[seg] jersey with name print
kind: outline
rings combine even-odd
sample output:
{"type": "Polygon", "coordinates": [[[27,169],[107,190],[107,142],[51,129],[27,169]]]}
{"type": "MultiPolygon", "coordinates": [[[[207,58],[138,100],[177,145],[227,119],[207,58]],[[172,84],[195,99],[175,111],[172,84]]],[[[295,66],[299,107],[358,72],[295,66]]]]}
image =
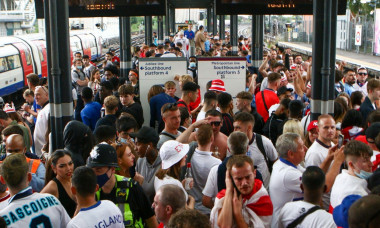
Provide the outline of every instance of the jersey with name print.
{"type": "Polygon", "coordinates": [[[33,193],[31,186],[14,195],[9,201],[9,205],[7,207],[0,211],[0,216],[2,216],[6,223],[7,227],[28,227],[32,228],[43,227],[47,228],[56,227],[66,227],[70,219],[66,211],[58,199],[54,196],[49,194],[33,193]]]}
{"type": "Polygon", "coordinates": [[[110,228],[124,228],[123,217],[119,208],[112,202],[108,200],[101,200],[94,205],[87,208],[82,208],[78,214],[68,224],[67,228],[101,228],[105,227],[110,228]]]}

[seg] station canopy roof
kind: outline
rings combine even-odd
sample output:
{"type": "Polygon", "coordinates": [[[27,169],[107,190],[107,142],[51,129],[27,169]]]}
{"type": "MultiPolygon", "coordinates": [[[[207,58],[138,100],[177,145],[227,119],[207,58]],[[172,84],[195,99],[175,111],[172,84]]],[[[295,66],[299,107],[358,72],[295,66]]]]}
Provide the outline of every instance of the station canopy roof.
{"type": "Polygon", "coordinates": [[[176,8],[207,8],[211,7],[211,6],[214,1],[212,0],[168,0],[169,3],[176,8]]]}

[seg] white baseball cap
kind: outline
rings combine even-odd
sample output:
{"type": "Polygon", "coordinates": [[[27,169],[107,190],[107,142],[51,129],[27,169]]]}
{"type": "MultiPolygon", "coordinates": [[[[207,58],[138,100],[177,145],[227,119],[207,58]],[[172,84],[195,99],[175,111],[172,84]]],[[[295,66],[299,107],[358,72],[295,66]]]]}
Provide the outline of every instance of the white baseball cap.
{"type": "Polygon", "coordinates": [[[183,144],[177,141],[173,140],[168,140],[170,141],[167,141],[161,146],[160,151],[160,155],[162,162],[162,169],[167,169],[174,165],[178,162],[184,157],[186,156],[189,150],[189,145],[187,144],[183,144]]]}

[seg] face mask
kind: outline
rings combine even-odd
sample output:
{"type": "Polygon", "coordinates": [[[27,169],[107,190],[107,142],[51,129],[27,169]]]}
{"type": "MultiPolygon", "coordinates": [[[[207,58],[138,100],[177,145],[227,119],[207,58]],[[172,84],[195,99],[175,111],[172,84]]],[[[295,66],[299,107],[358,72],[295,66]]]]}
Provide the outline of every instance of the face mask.
{"type": "Polygon", "coordinates": [[[361,170],[360,173],[354,172],[356,176],[362,179],[366,179],[365,180],[369,179],[372,175],[374,173],[363,171],[365,170],[361,170]]]}
{"type": "Polygon", "coordinates": [[[101,175],[98,175],[97,178],[97,183],[99,186],[99,188],[103,187],[105,184],[110,178],[107,174],[108,170],[107,172],[101,175]]]}
{"type": "Polygon", "coordinates": [[[77,67],[80,71],[82,68],[82,66],[77,66],[77,67]]]}
{"type": "Polygon", "coordinates": [[[127,144],[126,143],[128,142],[127,139],[123,138],[120,138],[120,142],[123,143],[127,144]]]}
{"type": "Polygon", "coordinates": [[[196,68],[196,63],[194,62],[190,62],[189,65],[190,68],[196,68]]]}

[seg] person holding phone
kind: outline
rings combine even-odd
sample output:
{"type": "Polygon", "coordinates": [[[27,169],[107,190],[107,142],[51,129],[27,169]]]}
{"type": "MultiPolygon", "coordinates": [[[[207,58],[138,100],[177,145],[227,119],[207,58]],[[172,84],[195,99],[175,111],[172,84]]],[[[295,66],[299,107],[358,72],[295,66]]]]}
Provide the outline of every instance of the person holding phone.
{"type": "Polygon", "coordinates": [[[253,164],[253,160],[249,157],[245,155],[232,156],[229,160],[228,159],[226,177],[226,189],[219,192],[215,200],[214,208],[212,209],[210,219],[212,223],[212,227],[269,227],[272,220],[273,209],[273,205],[267,191],[263,185],[262,181],[255,179],[256,173],[253,164]]]}

